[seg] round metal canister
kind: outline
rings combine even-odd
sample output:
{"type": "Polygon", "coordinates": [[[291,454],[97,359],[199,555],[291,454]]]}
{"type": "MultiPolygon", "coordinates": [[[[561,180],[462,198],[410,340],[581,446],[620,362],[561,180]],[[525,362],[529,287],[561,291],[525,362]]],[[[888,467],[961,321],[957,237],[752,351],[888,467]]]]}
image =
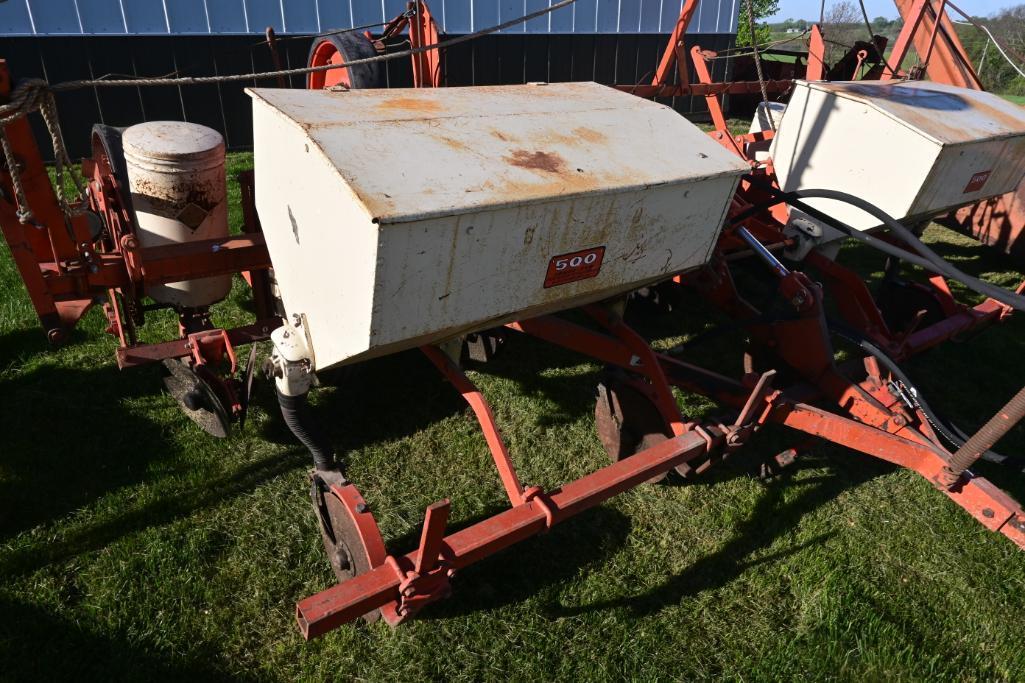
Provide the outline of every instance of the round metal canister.
{"type": "MultiPolygon", "coordinates": [[[[223,138],[218,132],[202,125],[175,121],[158,121],[134,125],[124,131],[122,138],[130,190],[138,228],[137,237],[142,248],[225,237],[229,235],[225,172],[225,150],[223,138]]],[[[220,275],[160,285],[147,286],[145,293],[157,302],[171,304],[178,308],[208,306],[223,299],[231,289],[231,275],[220,275]]]]}

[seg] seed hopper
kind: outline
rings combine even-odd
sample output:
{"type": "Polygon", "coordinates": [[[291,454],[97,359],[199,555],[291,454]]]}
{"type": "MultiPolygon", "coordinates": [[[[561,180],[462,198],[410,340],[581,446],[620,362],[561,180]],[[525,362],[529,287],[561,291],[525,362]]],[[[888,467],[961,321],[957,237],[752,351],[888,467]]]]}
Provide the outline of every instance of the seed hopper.
{"type": "MultiPolygon", "coordinates": [[[[1022,182],[1025,115],[972,85],[938,73],[941,62],[964,78],[955,43],[936,30],[932,82],[910,79],[900,66],[909,45],[923,40],[921,27],[945,20],[943,8],[918,0],[888,62],[879,41],[866,42],[827,69],[821,32],[813,28],[809,53],[767,80],[716,83],[710,73],[716,55],[681,41],[697,2],[687,2],[652,82],[611,88],[589,83],[443,88],[437,28],[423,2],[415,2],[377,38],[324,36],[311,47],[309,89],[252,88],[255,171],[241,176],[244,225],[236,235],[227,226],[223,142],[215,131],[179,121],[93,129],[93,156],[82,164],[87,190],[80,201],[67,199],[63,182],[51,186],[24,113],[36,109],[53,119],[46,89],[13,85],[5,66],[0,71],[0,94],[8,99],[0,224],[49,339],[58,344],[91,305],[103,304],[121,367],[161,361],[169,368],[166,386],[192,420],[223,437],[246,415],[260,340],[274,343],[268,365],[285,423],[314,456],[310,496],[337,584],[297,603],[297,624],[308,638],[360,617],[398,624],[451,592],[457,571],[643,482],[693,478],[740,449],[758,450],[758,429],[771,422],[916,471],[987,528],[1025,548],[1025,514],[1019,504],[970,469],[1025,413],[1024,390],[975,435],[961,434],[933,411],[897,363],[918,352],[1001,320],[1024,306],[1020,296],[972,279],[935,255],[918,239],[920,225],[1007,198],[1022,182]],[[466,400],[482,430],[510,507],[462,529],[448,530],[449,500],[426,509],[419,546],[406,554],[388,552],[370,507],[306,403],[317,371],[417,348],[466,400]],[[515,335],[530,335],[607,365],[597,385],[596,428],[611,464],[550,491],[523,484],[487,400],[462,370],[461,360],[515,352],[515,335]],[[711,302],[734,321],[727,332],[747,339],[743,375],[732,378],[688,362],[686,348],[658,354],[625,320],[626,310],[651,292],[711,302]],[[383,41],[407,30],[413,49],[414,89],[375,89],[373,56],[387,49],[383,41]],[[837,244],[850,237],[868,243],[888,257],[884,290],[874,292],[837,258],[837,244]],[[231,329],[218,327],[210,308],[224,297],[236,272],[252,287],[254,323],[231,329]],[[759,109],[749,133],[736,136],[725,127],[723,96],[790,95],[759,109]],[[716,129],[707,135],[670,109],[644,98],[680,95],[705,97],[716,129]],[[773,303],[756,309],[733,277],[739,261],[762,262],[773,303]],[[173,340],[142,344],[137,333],[148,312],[174,309],[181,333],[173,340]],[[708,395],[727,416],[704,423],[681,414],[673,389],[708,395]],[[988,296],[981,305],[962,305],[950,292],[953,279],[988,296]],[[833,343],[838,337],[856,345],[862,354],[838,366],[833,343]],[[923,267],[929,279],[912,282],[900,263],[923,267]],[[237,349],[253,343],[244,363],[237,349]]],[[[795,458],[791,449],[771,459],[777,468],[795,458]]],[[[68,169],[58,141],[58,175],[68,169]]]]}

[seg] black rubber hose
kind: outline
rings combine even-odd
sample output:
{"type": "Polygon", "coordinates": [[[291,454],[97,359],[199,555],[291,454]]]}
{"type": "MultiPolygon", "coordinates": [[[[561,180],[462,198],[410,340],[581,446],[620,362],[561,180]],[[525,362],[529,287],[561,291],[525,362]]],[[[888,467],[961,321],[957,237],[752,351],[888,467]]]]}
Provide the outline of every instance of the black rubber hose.
{"type": "Polygon", "coordinates": [[[947,425],[926,401],[922,394],[898,365],[881,349],[857,333],[834,321],[828,320],[827,325],[832,332],[856,345],[879,361],[902,384],[912,392],[911,398],[922,411],[933,428],[950,443],[959,446],[964,442],[955,436],[947,425]]]}
{"type": "MultiPolygon", "coordinates": [[[[854,331],[832,320],[827,320],[827,325],[832,332],[856,345],[874,357],[889,370],[894,377],[911,392],[911,399],[922,412],[934,431],[955,447],[963,450],[967,443],[971,438],[950,421],[944,418],[931,408],[922,393],[896,363],[882,350],[854,331]]],[[[997,438],[990,445],[982,449],[972,462],[988,454],[991,460],[1003,464],[1017,463],[1017,459],[1003,455],[992,450],[997,438]]],[[[956,473],[958,477],[967,466],[956,473]]],[[[971,448],[978,448],[978,443],[971,448]]]]}
{"type": "Polygon", "coordinates": [[[337,468],[334,450],[326,436],[319,427],[310,410],[306,393],[296,396],[288,396],[276,389],[279,405],[285,422],[293,434],[312,454],[316,470],[331,470],[337,468]]]}
{"type": "Polygon", "coordinates": [[[1017,394],[973,435],[968,439],[960,449],[953,454],[949,462],[950,475],[958,478],[964,471],[970,467],[1013,427],[1025,417],[1025,386],[1017,394]]]}
{"type": "Polygon", "coordinates": [[[1021,312],[1025,312],[1025,298],[962,272],[926,246],[907,228],[879,208],[856,196],[835,190],[810,189],[791,192],[784,192],[753,176],[745,176],[750,182],[778,199],[839,230],[849,236],[887,254],[960,282],[976,292],[992,298],[1021,312]],[[874,237],[868,233],[857,230],[801,201],[802,198],[825,198],[846,203],[861,209],[879,220],[904,240],[910,243],[924,255],[919,255],[874,237]]]}

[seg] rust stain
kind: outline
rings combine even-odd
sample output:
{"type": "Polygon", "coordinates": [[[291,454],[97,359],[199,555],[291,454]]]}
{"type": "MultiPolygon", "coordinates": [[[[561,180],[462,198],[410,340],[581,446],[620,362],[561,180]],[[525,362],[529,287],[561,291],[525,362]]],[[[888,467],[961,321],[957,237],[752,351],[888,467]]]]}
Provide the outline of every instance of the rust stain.
{"type": "Polygon", "coordinates": [[[586,127],[576,127],[572,132],[576,137],[590,143],[596,144],[604,142],[607,138],[603,133],[586,127]]]}
{"type": "Polygon", "coordinates": [[[504,158],[512,165],[528,169],[559,174],[565,170],[565,161],[559,154],[552,152],[535,151],[531,152],[524,150],[514,150],[510,156],[504,158]]]}
{"type": "Polygon", "coordinates": [[[466,143],[451,137],[443,135],[440,135],[436,138],[451,148],[458,151],[463,151],[470,150],[470,148],[466,143]]]}
{"type": "Polygon", "coordinates": [[[492,130],[491,135],[496,138],[503,141],[509,141],[509,138],[499,130],[492,130]]]}
{"type": "Polygon", "coordinates": [[[386,110],[401,110],[425,113],[433,113],[441,111],[442,107],[437,101],[410,97],[400,97],[396,98],[388,99],[378,104],[379,108],[386,110]]]}

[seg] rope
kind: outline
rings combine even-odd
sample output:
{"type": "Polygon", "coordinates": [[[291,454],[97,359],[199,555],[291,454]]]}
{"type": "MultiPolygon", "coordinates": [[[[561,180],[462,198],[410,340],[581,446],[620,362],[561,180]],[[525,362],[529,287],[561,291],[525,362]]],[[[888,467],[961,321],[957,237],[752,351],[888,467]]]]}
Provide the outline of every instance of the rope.
{"type": "Polygon", "coordinates": [[[408,50],[354,60],[341,64],[331,64],[315,67],[307,67],[255,73],[198,77],[116,79],[99,79],[67,81],[49,86],[50,91],[60,92],[90,87],[117,87],[195,85],[277,78],[345,68],[417,55],[433,50],[450,47],[521,24],[575,3],[577,0],[562,0],[554,4],[523,16],[469,34],[408,50]]]}
{"type": "MultiPolygon", "coordinates": [[[[3,127],[12,122],[34,111],[39,111],[46,125],[54,150],[56,175],[55,192],[60,206],[66,216],[78,214],[84,210],[81,205],[71,205],[65,195],[65,172],[66,168],[82,203],[85,198],[84,186],[71,161],[65,146],[57,115],[54,93],[93,87],[132,87],[196,85],[270,79],[350,67],[408,57],[456,45],[521,24],[572,4],[577,0],[561,0],[549,6],[511,20],[465,35],[417,48],[350,61],[346,63],[254,73],[201,77],[166,77],[117,79],[105,78],[67,81],[51,85],[41,79],[26,79],[19,82],[6,103],[0,106],[0,147],[9,170],[17,204],[17,215],[21,223],[35,223],[34,216],[27,202],[18,165],[3,127]]],[[[350,32],[365,27],[357,27],[323,34],[350,32]]]]}
{"type": "Polygon", "coordinates": [[[49,133],[55,157],[56,175],[55,192],[62,211],[68,216],[80,214],[84,209],[72,205],[65,195],[65,170],[69,169],[68,173],[81,201],[85,198],[84,185],[77,173],[65,146],[53,94],[42,79],[29,79],[20,83],[12,93],[9,102],[0,108],[0,143],[10,175],[17,205],[17,214],[20,224],[36,224],[34,215],[27,201],[21,177],[20,168],[3,127],[33,111],[39,111],[49,133]]]}
{"type": "Polygon", "coordinates": [[[761,50],[792,42],[799,41],[810,33],[810,28],[799,34],[794,34],[784,38],[755,45],[729,49],[721,51],[713,58],[709,61],[739,57],[749,56],[754,54],[755,49],[761,50]]]}
{"type": "Polygon", "coordinates": [[[20,177],[21,168],[17,161],[4,130],[0,127],[0,143],[7,168],[11,175],[17,209],[16,214],[21,224],[34,223],[34,216],[29,208],[20,177]]]}
{"type": "Polygon", "coordinates": [[[754,44],[755,32],[755,22],[753,0],[747,0],[747,18],[752,41],[752,55],[753,55],[763,103],[765,106],[766,118],[770,128],[775,133],[776,127],[772,111],[769,102],[768,94],[763,73],[761,58],[757,45],[754,44]]]}

